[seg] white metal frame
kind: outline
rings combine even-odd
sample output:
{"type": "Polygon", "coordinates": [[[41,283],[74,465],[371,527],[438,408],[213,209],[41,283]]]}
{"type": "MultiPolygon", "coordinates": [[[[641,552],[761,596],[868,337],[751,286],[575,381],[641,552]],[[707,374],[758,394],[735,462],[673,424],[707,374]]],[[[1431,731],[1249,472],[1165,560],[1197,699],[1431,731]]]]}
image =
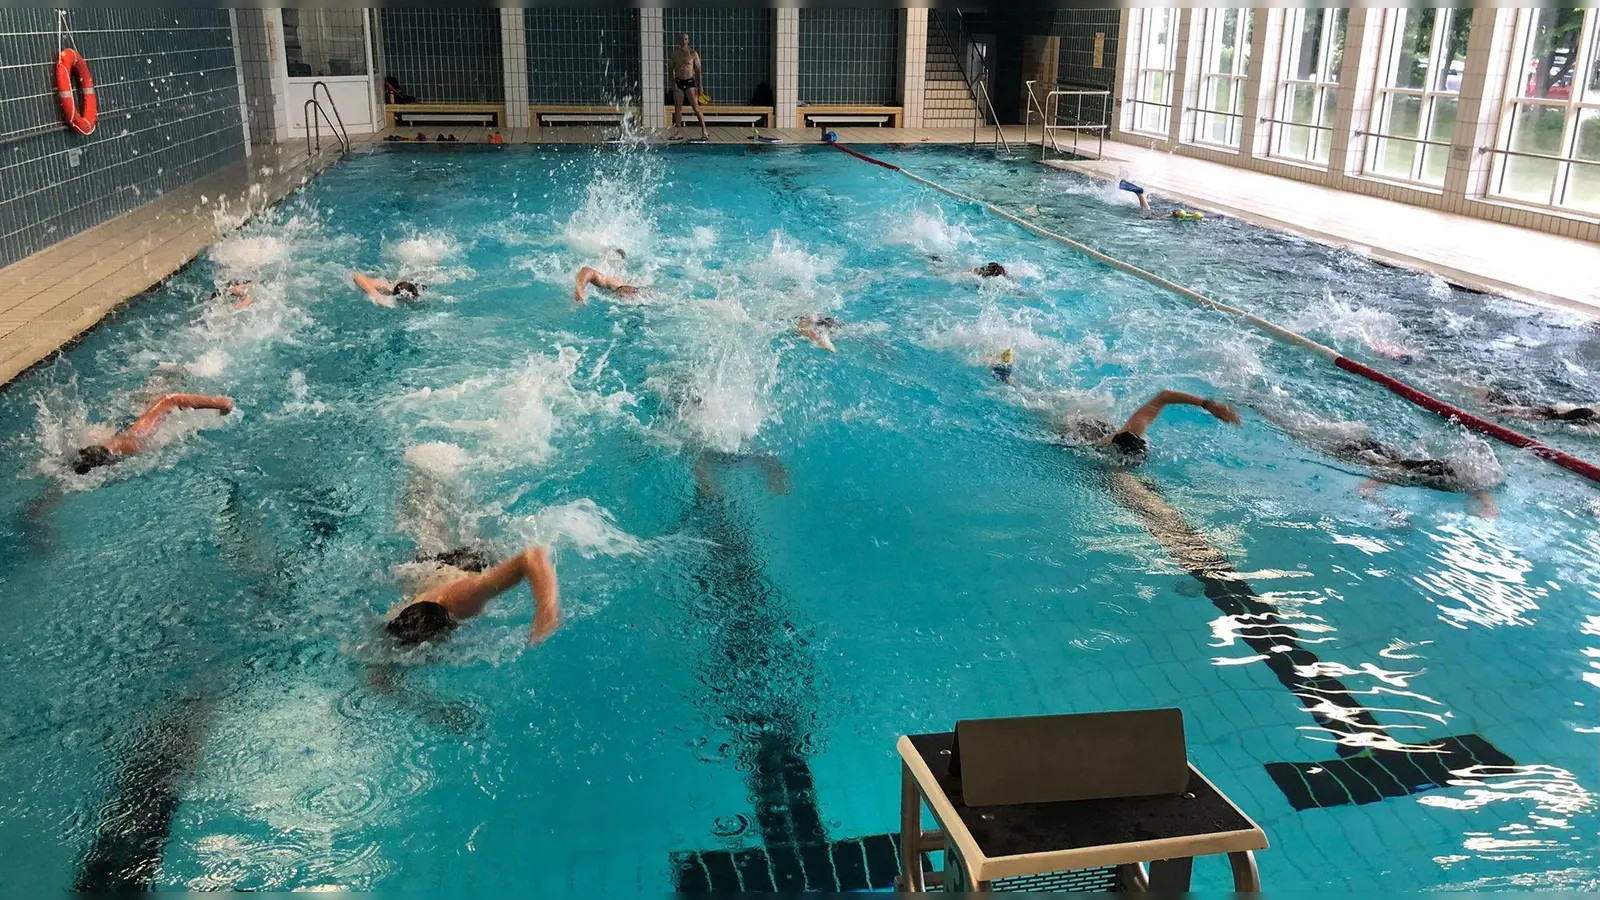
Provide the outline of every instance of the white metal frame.
{"type": "Polygon", "coordinates": [[[1177,71],[1180,15],[1180,10],[1175,7],[1147,7],[1131,10],[1137,19],[1137,26],[1139,33],[1138,56],[1133,68],[1133,86],[1127,105],[1127,132],[1166,139],[1170,133],[1173,110],[1176,106],[1174,86],[1177,71]],[[1163,66],[1151,66],[1155,37],[1154,25],[1158,16],[1166,16],[1168,25],[1166,49],[1166,58],[1163,66]],[[1146,106],[1165,110],[1165,117],[1159,128],[1145,128],[1140,121],[1146,106]],[[1163,76],[1165,91],[1163,98],[1146,97],[1147,76],[1163,76]]]}
{"type": "Polygon", "coordinates": [[[1442,6],[1436,8],[1432,30],[1427,75],[1423,88],[1403,88],[1395,85],[1399,72],[1407,16],[1418,12],[1420,7],[1384,9],[1383,32],[1381,37],[1378,78],[1372,111],[1371,130],[1363,133],[1363,172],[1382,178],[1438,187],[1444,183],[1444,172],[1436,182],[1425,177],[1430,152],[1448,153],[1451,139],[1439,140],[1431,137],[1439,100],[1459,101],[1459,83],[1455,90],[1439,89],[1441,65],[1448,80],[1448,38],[1454,19],[1464,10],[1470,14],[1471,8],[1454,8],[1442,6]],[[1414,97],[1419,99],[1418,132],[1414,138],[1395,134],[1390,131],[1396,97],[1414,97]],[[1401,174],[1382,171],[1379,164],[1387,151],[1388,142],[1410,143],[1415,147],[1409,173],[1401,174]]]}
{"type": "Polygon", "coordinates": [[[1206,8],[1201,28],[1201,43],[1195,77],[1198,83],[1198,92],[1192,114],[1190,140],[1194,143],[1225,147],[1236,150],[1240,149],[1246,116],[1244,109],[1245,86],[1251,75],[1251,33],[1255,10],[1250,7],[1206,8]],[[1226,26],[1226,12],[1236,8],[1240,13],[1234,24],[1234,56],[1228,72],[1218,72],[1215,65],[1222,52],[1226,26]],[[1210,102],[1216,83],[1231,81],[1229,108],[1225,110],[1211,108],[1210,102]],[[1219,142],[1209,136],[1210,130],[1207,126],[1209,117],[1220,117],[1227,122],[1228,139],[1219,142]]]}
{"type": "Polygon", "coordinates": [[[1530,204],[1565,211],[1577,210],[1568,197],[1572,168],[1577,165],[1596,163],[1576,160],[1579,126],[1583,113],[1591,112],[1600,117],[1600,91],[1586,92],[1588,79],[1600,50],[1600,8],[1586,7],[1578,42],[1571,94],[1567,99],[1547,99],[1523,97],[1530,44],[1534,35],[1535,15],[1555,13],[1551,6],[1519,10],[1511,62],[1507,74],[1499,133],[1493,151],[1496,155],[1488,192],[1490,196],[1526,203],[1531,201],[1507,195],[1503,190],[1504,180],[1511,157],[1518,156],[1547,159],[1558,163],[1547,202],[1530,204]],[[1564,109],[1560,154],[1548,155],[1511,151],[1510,143],[1517,116],[1521,109],[1536,107],[1564,109]]]}
{"type": "Polygon", "coordinates": [[[1300,68],[1301,52],[1299,37],[1309,9],[1299,7],[1284,10],[1281,59],[1269,150],[1270,156],[1318,165],[1329,164],[1319,158],[1321,148],[1326,144],[1331,159],[1335,108],[1325,102],[1330,88],[1336,97],[1342,89],[1339,70],[1333,66],[1331,52],[1337,20],[1343,15],[1348,29],[1348,9],[1330,7],[1321,24],[1322,31],[1318,45],[1318,57],[1310,80],[1290,77],[1300,68]],[[1313,91],[1312,115],[1310,123],[1291,121],[1295,89],[1308,87],[1313,91]],[[1306,128],[1310,132],[1305,156],[1286,149],[1293,128],[1306,128]]]}

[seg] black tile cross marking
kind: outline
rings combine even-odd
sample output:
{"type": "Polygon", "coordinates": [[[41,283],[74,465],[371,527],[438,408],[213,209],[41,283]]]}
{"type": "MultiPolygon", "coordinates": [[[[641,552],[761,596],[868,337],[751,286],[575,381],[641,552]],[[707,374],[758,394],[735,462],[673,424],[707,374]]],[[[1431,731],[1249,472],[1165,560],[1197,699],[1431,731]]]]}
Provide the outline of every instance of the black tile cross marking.
{"type": "Polygon", "coordinates": [[[676,888],[679,892],[738,891],[845,891],[891,887],[898,873],[898,838],[887,834],[831,841],[822,820],[813,777],[804,747],[817,724],[812,708],[816,695],[815,672],[806,638],[790,618],[781,592],[766,576],[746,523],[714,484],[703,483],[689,514],[691,524],[711,542],[704,566],[689,580],[690,606],[709,640],[698,666],[707,714],[734,734],[733,752],[751,793],[762,846],[735,850],[679,851],[669,856],[676,888]]]}
{"type": "Polygon", "coordinates": [[[1320,670],[1320,659],[1300,643],[1298,633],[1280,617],[1274,607],[1261,599],[1221,552],[1215,549],[1148,485],[1124,471],[1108,473],[1113,498],[1136,515],[1167,552],[1203,587],[1206,595],[1222,613],[1257,624],[1240,638],[1259,655],[1281,684],[1296,696],[1319,726],[1338,738],[1335,759],[1311,763],[1272,762],[1264,768],[1296,810],[1370,803],[1446,786],[1454,771],[1477,766],[1510,767],[1516,762],[1476,734],[1440,738],[1426,745],[1395,749],[1403,743],[1392,738],[1343,682],[1331,676],[1306,674],[1320,670]]]}

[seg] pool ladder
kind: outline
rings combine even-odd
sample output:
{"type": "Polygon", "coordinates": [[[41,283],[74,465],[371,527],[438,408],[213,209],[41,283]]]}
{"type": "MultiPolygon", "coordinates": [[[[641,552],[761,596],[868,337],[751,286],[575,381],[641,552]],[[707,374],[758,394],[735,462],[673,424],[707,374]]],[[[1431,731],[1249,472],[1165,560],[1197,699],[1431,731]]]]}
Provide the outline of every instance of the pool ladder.
{"type": "Polygon", "coordinates": [[[1094,132],[1099,142],[1095,158],[1103,157],[1104,140],[1108,127],[1107,119],[1110,102],[1110,91],[1097,89],[1057,89],[1047,92],[1042,103],[1033,89],[1037,81],[1029,80],[1026,84],[1028,97],[1023,137],[1024,146],[1030,143],[1031,119],[1036,112],[1040,116],[1042,133],[1040,138],[1041,158],[1045,157],[1047,147],[1056,151],[1058,155],[1066,153],[1056,138],[1056,131],[1070,131],[1072,135],[1071,152],[1078,157],[1083,155],[1078,146],[1079,132],[1094,132]],[[1085,97],[1097,97],[1101,99],[1101,121],[1097,123],[1084,123],[1083,102],[1085,97]],[[1060,117],[1060,101],[1062,97],[1076,98],[1076,113],[1072,124],[1057,124],[1060,117]]]}
{"type": "Polygon", "coordinates": [[[311,96],[304,105],[304,119],[306,124],[307,156],[321,154],[320,123],[326,120],[329,125],[331,134],[338,139],[342,154],[348,154],[351,149],[351,144],[337,107],[325,82],[319,80],[314,83],[311,96]],[[316,96],[319,88],[326,99],[326,110],[316,96]],[[333,118],[329,119],[327,110],[332,110],[333,118]]]}

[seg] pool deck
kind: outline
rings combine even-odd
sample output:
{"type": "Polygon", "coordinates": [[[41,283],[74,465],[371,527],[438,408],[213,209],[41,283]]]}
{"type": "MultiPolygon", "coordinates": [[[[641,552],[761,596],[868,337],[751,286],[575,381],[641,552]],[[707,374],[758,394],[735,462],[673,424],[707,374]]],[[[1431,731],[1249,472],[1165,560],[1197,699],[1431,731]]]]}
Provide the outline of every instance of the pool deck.
{"type": "MultiPolygon", "coordinates": [[[[1382,261],[1437,274],[1471,288],[1600,316],[1600,245],[1158,152],[1123,143],[1107,142],[1104,159],[1050,164],[1108,180],[1132,172],[1153,192],[1196,207],[1357,250],[1382,261]]],[[[295,190],[340,157],[331,151],[309,157],[301,140],[272,147],[255,146],[248,163],[238,163],[0,270],[0,386],[5,384],[87,331],[120,305],[178,271],[223,234],[295,190]]],[[[844,144],[964,144],[972,141],[972,129],[835,128],[844,144]]],[[[614,127],[502,129],[506,144],[593,144],[615,136],[614,127]]],[[[759,135],[794,144],[820,144],[820,130],[710,127],[709,144],[752,145],[759,135]]],[[[450,129],[464,143],[486,142],[487,128],[450,129]]],[[[383,143],[390,131],[352,138],[357,147],[383,143]]],[[[1009,126],[1003,131],[1014,146],[1021,142],[1022,128],[1009,126]]],[[[651,144],[667,144],[665,131],[646,135],[651,144]]],[[[979,142],[993,142],[993,128],[980,130],[979,142]]],[[[414,137],[415,128],[396,132],[414,137]]]]}
{"type": "Polygon", "coordinates": [[[255,147],[249,161],[233,164],[193,183],[0,269],[0,386],[7,383],[96,325],[116,308],[179,270],[224,234],[306,183],[312,175],[338,160],[333,153],[309,159],[303,146],[255,147]]]}

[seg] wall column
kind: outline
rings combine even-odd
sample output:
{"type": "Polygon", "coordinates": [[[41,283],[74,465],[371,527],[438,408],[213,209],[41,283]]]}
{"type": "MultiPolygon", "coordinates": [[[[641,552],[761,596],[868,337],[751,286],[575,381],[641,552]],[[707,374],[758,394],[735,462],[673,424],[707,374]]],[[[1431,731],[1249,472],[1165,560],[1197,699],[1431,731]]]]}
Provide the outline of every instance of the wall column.
{"type": "Polygon", "coordinates": [[[1194,39],[1196,29],[1203,27],[1205,12],[1203,8],[1196,13],[1196,9],[1184,7],[1179,10],[1176,32],[1177,45],[1176,49],[1173,80],[1170,91],[1169,127],[1167,137],[1167,146],[1171,147],[1183,142],[1185,111],[1197,103],[1199,93],[1196,86],[1199,79],[1190,77],[1191,53],[1197,51],[1202,45],[1203,35],[1199,41],[1194,39]]]}
{"type": "Polygon", "coordinates": [[[647,128],[662,129],[666,127],[665,104],[666,81],[665,76],[666,63],[663,9],[658,6],[640,8],[641,91],[643,126],[647,128]]]}
{"type": "Polygon", "coordinates": [[[899,95],[902,107],[902,128],[923,128],[928,30],[928,9],[924,7],[914,7],[900,10],[901,40],[899,54],[902,74],[899,95]]]}
{"type": "Polygon", "coordinates": [[[1466,62],[1459,93],[1458,112],[1446,173],[1444,188],[1446,208],[1460,212],[1466,198],[1482,197],[1487,193],[1496,158],[1490,153],[1479,154],[1476,148],[1497,146],[1500,114],[1508,72],[1514,64],[1511,56],[1519,11],[1514,8],[1480,7],[1474,8],[1466,62]]]}
{"type": "Polygon", "coordinates": [[[291,136],[288,103],[287,67],[282,48],[282,20],[281,9],[241,8],[235,10],[234,20],[237,36],[236,51],[243,78],[246,109],[249,119],[248,136],[254,142],[268,144],[289,140],[291,136]]]}
{"type": "Polygon", "coordinates": [[[1120,139],[1126,135],[1132,140],[1142,136],[1127,134],[1132,114],[1131,98],[1136,96],[1139,59],[1142,52],[1140,30],[1134,27],[1134,10],[1123,6],[1120,14],[1117,69],[1112,92],[1113,108],[1110,118],[1111,134],[1107,137],[1120,139]]]}
{"type": "Polygon", "coordinates": [[[500,8],[500,19],[504,85],[505,119],[503,125],[507,128],[529,128],[531,124],[524,9],[519,6],[515,8],[500,8]]]}
{"type": "Polygon", "coordinates": [[[245,82],[245,69],[241,52],[241,35],[237,10],[229,8],[229,19],[235,71],[238,88],[239,106],[244,144],[244,149],[247,159],[252,152],[251,129],[251,120],[245,82]]]}
{"type": "Polygon", "coordinates": [[[1329,163],[1330,175],[1337,176],[1361,176],[1367,137],[1355,133],[1370,129],[1371,114],[1385,14],[1385,8],[1349,7],[1345,46],[1340,73],[1339,99],[1332,128],[1329,163]]]}
{"type": "Polygon", "coordinates": [[[780,7],[774,11],[775,38],[773,43],[775,110],[775,126],[781,128],[798,128],[798,79],[799,9],[794,7],[780,7]]]}
{"type": "Polygon", "coordinates": [[[1273,132],[1269,119],[1275,118],[1276,96],[1283,30],[1284,10],[1263,7],[1254,9],[1251,33],[1251,70],[1247,73],[1241,109],[1243,115],[1240,146],[1241,155],[1247,157],[1267,157],[1270,151],[1270,137],[1273,132]]]}

